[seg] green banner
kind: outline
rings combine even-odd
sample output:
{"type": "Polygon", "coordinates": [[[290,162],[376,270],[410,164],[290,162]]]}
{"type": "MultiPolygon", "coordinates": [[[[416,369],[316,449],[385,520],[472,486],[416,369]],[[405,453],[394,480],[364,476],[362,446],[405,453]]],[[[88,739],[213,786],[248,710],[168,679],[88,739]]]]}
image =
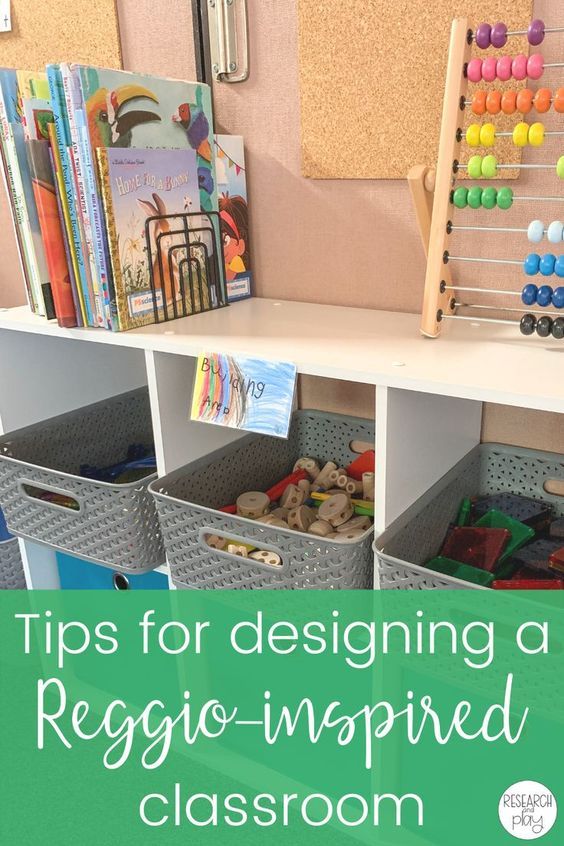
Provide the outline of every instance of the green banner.
{"type": "Polygon", "coordinates": [[[538,838],[548,845],[564,842],[564,809],[558,818],[558,802],[564,802],[564,596],[559,592],[503,594],[492,591],[273,592],[5,592],[0,592],[0,760],[3,768],[0,837],[1,844],[166,844],[285,844],[337,846],[360,843],[406,846],[491,846],[538,838]]]}

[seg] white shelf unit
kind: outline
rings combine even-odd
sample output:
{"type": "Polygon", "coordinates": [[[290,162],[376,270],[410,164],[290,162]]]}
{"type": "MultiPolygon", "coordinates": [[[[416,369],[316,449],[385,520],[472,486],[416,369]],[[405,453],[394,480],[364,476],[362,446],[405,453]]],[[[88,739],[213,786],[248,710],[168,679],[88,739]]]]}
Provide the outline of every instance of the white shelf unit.
{"type": "MultiPolygon", "coordinates": [[[[518,336],[516,329],[473,323],[452,323],[442,337],[434,341],[420,337],[416,315],[253,298],[224,309],[124,333],[92,329],[65,329],[32,315],[26,307],[0,310],[0,431],[6,432],[145,384],[149,387],[159,474],[163,474],[238,437],[241,433],[191,421],[188,415],[196,356],[204,351],[237,354],[295,362],[300,373],[374,385],[376,389],[376,500],[375,531],[379,533],[480,441],[483,401],[524,408],[564,412],[560,354],[564,351],[556,342],[518,336]]],[[[55,553],[37,544],[21,541],[29,587],[57,587],[55,553]]]]}

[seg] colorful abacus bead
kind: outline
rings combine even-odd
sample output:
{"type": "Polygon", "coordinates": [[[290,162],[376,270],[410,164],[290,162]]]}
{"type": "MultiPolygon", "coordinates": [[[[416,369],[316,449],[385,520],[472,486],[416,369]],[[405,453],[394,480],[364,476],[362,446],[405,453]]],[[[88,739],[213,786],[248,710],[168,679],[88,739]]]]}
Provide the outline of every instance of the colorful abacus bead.
{"type": "MultiPolygon", "coordinates": [[[[551,106],[552,94],[551,90],[547,88],[540,88],[534,93],[533,102],[534,107],[538,113],[545,113],[549,111],[551,106]]],[[[555,101],[555,108],[558,112],[556,108],[556,98],[555,101]]]]}
{"type": "Polygon", "coordinates": [[[468,189],[463,186],[458,186],[454,191],[452,195],[452,201],[455,207],[461,209],[466,208],[468,204],[468,189]]]}
{"type": "Polygon", "coordinates": [[[469,188],[467,198],[468,206],[473,209],[479,209],[482,205],[482,196],[483,190],[480,186],[476,185],[469,188]]]}
{"type": "Polygon", "coordinates": [[[533,253],[529,253],[525,259],[523,267],[525,274],[531,276],[537,275],[539,271],[540,261],[540,255],[533,253]]]}
{"type": "Polygon", "coordinates": [[[521,318],[520,325],[520,330],[523,335],[529,336],[535,333],[536,325],[536,317],[532,314],[526,314],[521,318]]]}
{"type": "Polygon", "coordinates": [[[528,306],[536,304],[537,300],[538,289],[536,285],[531,282],[523,287],[521,297],[523,303],[528,306]]]}
{"type": "Polygon", "coordinates": [[[545,35],[545,23],[540,19],[533,19],[528,27],[527,36],[528,41],[531,46],[538,46],[543,42],[545,35]]]}
{"type": "Polygon", "coordinates": [[[490,34],[490,44],[497,49],[502,48],[507,42],[507,26],[502,22],[496,22],[492,28],[490,34]]]}
{"type": "Polygon", "coordinates": [[[553,105],[555,110],[559,113],[564,113],[564,88],[562,87],[555,92],[554,101],[553,105]]]}
{"type": "Polygon", "coordinates": [[[541,275],[546,276],[552,276],[554,273],[556,261],[556,256],[549,253],[542,256],[539,265],[539,271],[541,275]]]}
{"type": "Polygon", "coordinates": [[[564,278],[564,254],[557,257],[554,270],[556,276],[560,278],[564,278]]]}
{"type": "Polygon", "coordinates": [[[497,207],[503,210],[506,210],[512,207],[513,201],[513,190],[509,187],[505,186],[497,190],[497,207]]]}
{"type": "Polygon", "coordinates": [[[486,23],[481,23],[477,28],[475,36],[476,45],[481,49],[486,49],[490,46],[491,42],[491,32],[492,28],[490,24],[486,23]]]}
{"type": "Polygon", "coordinates": [[[559,340],[564,338],[564,318],[558,317],[553,321],[552,328],[552,335],[555,339],[559,340]]]}
{"type": "Polygon", "coordinates": [[[483,208],[488,209],[492,209],[496,207],[498,191],[492,186],[488,186],[482,190],[481,201],[483,208]]]}
{"type": "Polygon", "coordinates": [[[553,290],[551,286],[547,285],[543,285],[539,287],[537,295],[537,304],[541,307],[545,307],[550,306],[552,302],[553,290]]]}
{"type": "Polygon", "coordinates": [[[550,223],[547,230],[547,238],[550,243],[556,244],[562,242],[564,235],[564,225],[560,220],[555,220],[550,223]]]}
{"type": "Polygon", "coordinates": [[[555,308],[560,309],[564,309],[564,287],[559,285],[554,291],[552,297],[552,304],[555,308]]]}
{"type": "Polygon", "coordinates": [[[501,103],[501,107],[504,114],[510,115],[514,113],[517,107],[517,98],[518,94],[514,89],[510,89],[503,92],[501,103]]]}
{"type": "Polygon", "coordinates": [[[544,225],[542,221],[538,220],[534,220],[529,223],[527,231],[527,236],[529,241],[533,243],[539,243],[543,240],[544,234],[544,225]]]}
{"type": "Polygon", "coordinates": [[[536,328],[537,334],[541,337],[545,338],[550,336],[552,331],[553,324],[553,320],[548,316],[542,316],[537,322],[536,328]]]}

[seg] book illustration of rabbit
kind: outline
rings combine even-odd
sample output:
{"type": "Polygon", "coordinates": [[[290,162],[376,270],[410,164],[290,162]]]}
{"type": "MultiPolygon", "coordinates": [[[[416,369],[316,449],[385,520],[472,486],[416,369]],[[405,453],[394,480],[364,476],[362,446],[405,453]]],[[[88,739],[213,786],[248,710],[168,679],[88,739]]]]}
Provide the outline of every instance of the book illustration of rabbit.
{"type": "MultiPolygon", "coordinates": [[[[154,255],[153,264],[153,278],[156,290],[160,287],[163,292],[163,299],[166,306],[166,313],[170,316],[169,307],[174,300],[180,300],[179,267],[185,257],[186,248],[183,253],[182,249],[174,250],[172,254],[172,274],[169,262],[169,249],[173,246],[181,247],[183,242],[176,240],[174,235],[169,235],[171,228],[176,229],[180,228],[179,224],[175,224],[174,219],[167,219],[162,216],[169,214],[165,202],[158,194],[154,192],[151,200],[137,199],[138,204],[146,214],[147,218],[159,215],[159,219],[151,221],[150,230],[151,249],[154,255]],[[162,268],[162,275],[159,266],[159,251],[161,256],[162,268]]],[[[195,312],[201,311],[201,307],[199,285],[193,284],[195,312]]],[[[190,280],[185,278],[184,287],[187,294],[184,304],[188,313],[192,312],[189,292],[190,280]]],[[[206,282],[204,281],[202,293],[205,301],[209,300],[206,282]]],[[[205,280],[205,268],[201,267],[202,274],[205,280]]],[[[182,306],[179,313],[182,314],[184,310],[182,306]]],[[[210,306],[207,302],[204,307],[210,306]]]]}

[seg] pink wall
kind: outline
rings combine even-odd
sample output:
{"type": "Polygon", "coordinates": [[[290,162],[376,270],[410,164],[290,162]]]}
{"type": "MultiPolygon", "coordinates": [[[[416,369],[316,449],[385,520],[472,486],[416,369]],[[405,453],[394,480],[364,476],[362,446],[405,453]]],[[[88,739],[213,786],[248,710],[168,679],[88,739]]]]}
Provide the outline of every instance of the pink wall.
{"type": "MultiPolygon", "coordinates": [[[[300,173],[301,152],[299,106],[296,0],[248,0],[250,24],[251,78],[241,85],[215,85],[216,125],[225,131],[244,135],[247,147],[251,216],[252,245],[257,294],[261,296],[413,311],[420,307],[425,262],[405,181],[305,180],[300,173]]],[[[154,0],[118,0],[125,68],[186,78],[194,77],[191,8],[190,0],[169,0],[161,3],[156,16],[154,0]]],[[[0,208],[2,263],[0,270],[0,305],[24,301],[14,242],[3,193],[0,208]]],[[[474,255],[520,256],[529,251],[522,235],[511,238],[475,236],[465,238],[459,249],[474,255]]],[[[558,215],[555,207],[538,205],[531,209],[516,207],[502,219],[511,226],[535,216],[550,220],[558,215]]],[[[550,20],[564,20],[564,0],[542,0],[535,5],[536,13],[550,20]]],[[[555,185],[551,174],[518,180],[520,189],[548,193],[555,185]]],[[[516,271],[500,268],[486,272],[479,270],[483,281],[515,287],[516,271]]],[[[542,47],[547,57],[564,55],[564,39],[552,36],[542,47]]],[[[554,158],[560,149],[557,138],[546,145],[546,153],[554,158]]],[[[458,279],[475,281],[478,272],[470,265],[458,279]]],[[[560,76],[556,73],[545,84],[555,84],[560,76]]]]}

